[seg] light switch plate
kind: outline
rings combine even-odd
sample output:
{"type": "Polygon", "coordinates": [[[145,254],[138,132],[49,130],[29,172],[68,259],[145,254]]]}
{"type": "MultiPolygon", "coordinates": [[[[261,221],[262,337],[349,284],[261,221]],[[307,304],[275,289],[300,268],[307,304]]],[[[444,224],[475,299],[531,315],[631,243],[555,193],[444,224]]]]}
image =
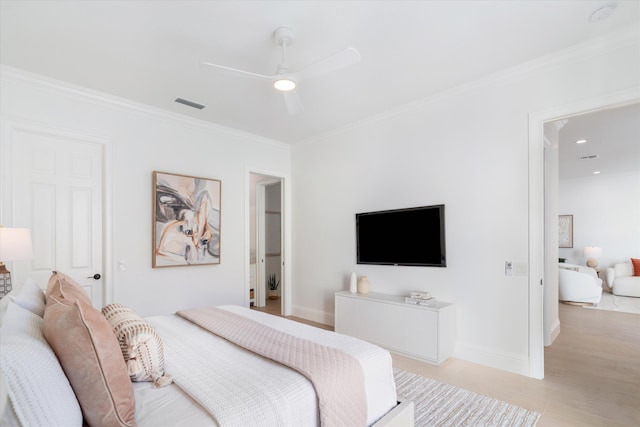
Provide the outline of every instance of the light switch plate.
{"type": "Polygon", "coordinates": [[[516,262],[515,264],[514,262],[514,274],[518,276],[527,276],[528,274],[528,264],[526,263],[520,263],[516,262]]]}

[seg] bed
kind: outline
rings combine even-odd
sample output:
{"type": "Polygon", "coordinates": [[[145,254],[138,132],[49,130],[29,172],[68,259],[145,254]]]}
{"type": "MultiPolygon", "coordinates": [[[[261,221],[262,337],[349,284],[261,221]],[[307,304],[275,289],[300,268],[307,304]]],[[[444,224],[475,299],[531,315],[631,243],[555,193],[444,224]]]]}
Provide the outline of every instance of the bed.
{"type": "MultiPolygon", "coordinates": [[[[153,362],[144,362],[144,374],[135,382],[129,359],[123,357],[123,345],[109,315],[92,308],[85,292],[66,275],[53,273],[46,294],[30,279],[0,301],[0,425],[112,425],[135,426],[288,426],[371,425],[378,427],[413,425],[413,403],[400,401],[396,395],[390,356],[386,350],[364,341],[239,306],[206,307],[181,311],[175,314],[149,317],[143,320],[161,345],[149,345],[149,354],[153,353],[153,362]],[[284,353],[283,360],[272,359],[277,352],[284,353]],[[222,329],[212,333],[207,327],[222,329]]],[[[145,360],[138,350],[138,360],[145,360]]]]}

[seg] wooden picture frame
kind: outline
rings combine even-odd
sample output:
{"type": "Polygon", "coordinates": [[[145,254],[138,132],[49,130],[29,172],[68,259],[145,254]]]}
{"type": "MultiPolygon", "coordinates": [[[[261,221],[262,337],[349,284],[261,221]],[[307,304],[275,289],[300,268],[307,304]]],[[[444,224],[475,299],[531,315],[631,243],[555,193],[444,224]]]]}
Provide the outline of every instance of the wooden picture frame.
{"type": "Polygon", "coordinates": [[[153,171],[153,249],[152,264],[153,268],[215,264],[220,264],[221,180],[153,171]]]}
{"type": "Polygon", "coordinates": [[[558,226],[559,226],[558,233],[558,248],[573,248],[573,215],[559,215],[558,226]]]}

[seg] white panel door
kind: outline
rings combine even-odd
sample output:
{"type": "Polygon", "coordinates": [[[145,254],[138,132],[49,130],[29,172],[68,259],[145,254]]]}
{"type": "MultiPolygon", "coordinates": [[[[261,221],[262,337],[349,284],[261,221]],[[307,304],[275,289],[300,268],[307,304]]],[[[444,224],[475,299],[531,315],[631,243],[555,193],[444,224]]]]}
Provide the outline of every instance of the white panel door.
{"type": "Polygon", "coordinates": [[[25,274],[36,280],[41,287],[45,289],[52,270],[57,270],[72,277],[86,289],[96,307],[101,307],[103,302],[102,210],[102,144],[89,141],[73,135],[37,130],[15,128],[11,134],[13,158],[13,193],[15,222],[31,227],[33,243],[34,258],[25,274]]]}

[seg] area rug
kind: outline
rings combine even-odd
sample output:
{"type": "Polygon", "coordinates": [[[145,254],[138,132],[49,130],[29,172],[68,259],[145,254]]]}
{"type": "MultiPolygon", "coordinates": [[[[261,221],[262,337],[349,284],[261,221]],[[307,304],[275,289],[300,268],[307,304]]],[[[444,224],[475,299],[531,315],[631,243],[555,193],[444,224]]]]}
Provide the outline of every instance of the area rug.
{"type": "Polygon", "coordinates": [[[450,426],[535,426],[540,416],[539,412],[532,411],[489,397],[485,396],[396,368],[394,368],[394,375],[399,396],[413,401],[415,408],[415,427],[450,426]]]}
{"type": "Polygon", "coordinates": [[[603,292],[601,300],[597,305],[589,306],[583,306],[583,308],[603,310],[622,312],[629,313],[640,314],[640,298],[620,296],[614,295],[608,292],[603,292]]]}

